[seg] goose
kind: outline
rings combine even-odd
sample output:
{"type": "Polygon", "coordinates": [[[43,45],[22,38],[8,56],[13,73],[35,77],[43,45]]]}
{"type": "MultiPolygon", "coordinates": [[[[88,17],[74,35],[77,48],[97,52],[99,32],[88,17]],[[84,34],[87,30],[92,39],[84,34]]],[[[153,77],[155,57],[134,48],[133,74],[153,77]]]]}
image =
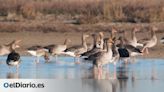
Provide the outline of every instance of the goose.
{"type": "Polygon", "coordinates": [[[41,46],[38,45],[34,46],[27,48],[27,52],[31,54],[32,56],[36,56],[36,58],[35,62],[38,63],[39,63],[39,57],[44,56],[44,58],[46,61],[46,63],[49,59],[48,51],[44,48],[41,46]]]}
{"type": "MultiPolygon", "coordinates": [[[[87,43],[86,43],[86,40],[89,37],[89,35],[85,34],[82,35],[82,44],[81,45],[72,46],[72,47],[66,49],[64,52],[65,54],[73,57],[80,57],[81,54],[85,52],[87,52],[87,43]]],[[[79,59],[79,58],[78,59],[79,59]]],[[[79,61],[79,60],[78,61],[79,61]]]]}
{"type": "Polygon", "coordinates": [[[124,40],[124,39],[121,35],[118,40],[120,40],[120,46],[117,46],[120,48],[118,50],[120,57],[130,57],[134,56],[143,55],[143,54],[140,49],[133,46],[125,43],[124,40]]]}
{"type": "Polygon", "coordinates": [[[112,49],[113,40],[110,38],[109,39],[105,41],[106,47],[107,45],[107,50],[106,51],[102,51],[97,53],[93,55],[95,57],[92,58],[93,62],[93,67],[98,69],[98,75],[100,75],[101,77],[102,71],[101,70],[103,66],[104,65],[105,65],[111,62],[113,54],[112,49]]]}
{"type": "MultiPolygon", "coordinates": [[[[110,36],[111,36],[112,39],[115,39],[115,35],[117,34],[114,33],[117,33],[117,29],[114,27],[112,27],[110,36]]],[[[103,47],[103,50],[106,50],[106,45],[104,43],[103,47]]],[[[105,38],[103,40],[105,41],[106,40],[110,38],[105,38]]]]}
{"type": "MultiPolygon", "coordinates": [[[[100,51],[105,50],[106,50],[104,42],[106,40],[110,38],[104,38],[104,33],[103,32],[99,32],[99,40],[98,37],[95,36],[93,37],[94,41],[94,48],[92,50],[85,52],[87,53],[81,54],[88,57],[89,57],[89,56],[94,54],[100,51]]],[[[116,34],[117,30],[115,27],[112,27],[111,33],[111,37],[114,38],[115,36],[115,32],[116,34]]]]}
{"type": "Polygon", "coordinates": [[[137,56],[142,56],[143,54],[140,49],[135,47],[131,45],[126,44],[123,37],[121,35],[118,40],[120,41],[120,44],[117,45],[118,49],[119,57],[119,59],[121,59],[125,62],[123,63],[128,63],[128,60],[131,58],[133,58],[133,62],[135,60],[134,57],[137,56]]]}
{"type": "Polygon", "coordinates": [[[102,48],[102,45],[99,45],[105,43],[101,40],[104,39],[102,37],[102,33],[99,33],[99,35],[95,34],[92,34],[93,42],[93,48],[90,50],[80,55],[83,56],[87,57],[100,51],[104,48],[102,48]],[[101,34],[101,39],[98,39],[98,38],[101,34]]]}
{"type": "MultiPolygon", "coordinates": [[[[103,48],[101,49],[96,49],[95,47],[95,52],[94,53],[90,53],[88,56],[88,58],[85,58],[85,60],[90,61],[92,61],[92,58],[94,58],[94,55],[99,52],[104,51],[105,51],[107,50],[106,46],[107,48],[106,44],[103,44],[103,48]]],[[[118,30],[114,27],[112,27],[111,34],[111,38],[113,39],[114,38],[115,40],[115,34],[117,31],[118,30]]],[[[101,37],[101,41],[103,42],[103,43],[109,39],[110,38],[105,38],[101,37]],[[104,41],[102,41],[102,40],[103,40],[104,41]]],[[[114,59],[110,62],[115,61],[116,58],[112,58],[114,59]]],[[[115,49],[114,47],[113,51],[115,49]]],[[[100,33],[102,34],[102,32],[100,33]]],[[[103,35],[101,35],[101,36],[102,36],[103,35]]],[[[94,50],[93,49],[93,51],[94,51],[94,50]]]]}
{"type": "Polygon", "coordinates": [[[159,29],[153,26],[151,29],[151,38],[148,40],[144,42],[143,43],[143,47],[142,51],[143,53],[146,49],[146,53],[149,54],[148,48],[150,48],[154,47],[157,43],[157,38],[155,32],[156,31],[159,29]]]}
{"type": "Polygon", "coordinates": [[[20,47],[18,44],[22,41],[20,40],[15,40],[10,43],[5,45],[0,45],[0,54],[1,56],[6,55],[7,55],[13,51],[14,50],[20,47]]]}
{"type": "Polygon", "coordinates": [[[70,41],[71,43],[70,39],[65,39],[64,44],[63,45],[59,44],[53,44],[43,47],[48,50],[51,55],[55,55],[57,59],[57,55],[64,54],[65,49],[66,51],[67,45],[70,41]]]}
{"type": "Polygon", "coordinates": [[[17,70],[18,70],[20,62],[21,62],[19,53],[18,53],[14,51],[12,51],[12,52],[8,54],[7,58],[6,63],[8,66],[16,66],[17,70]]]}
{"type": "Polygon", "coordinates": [[[89,51],[95,48],[95,45],[96,45],[97,48],[103,48],[103,44],[105,43],[103,42],[104,34],[103,32],[100,32],[98,34],[92,34],[92,38],[93,38],[93,44],[87,44],[87,47],[89,52],[89,51]],[[96,39],[95,40],[98,40],[94,43],[94,38],[93,35],[95,35],[96,39]],[[94,44],[96,44],[94,45],[94,44]],[[98,35],[99,35],[99,36],[98,35]],[[96,36],[97,36],[97,37],[96,36]]]}
{"type": "MultiPolygon", "coordinates": [[[[116,42],[117,40],[115,36],[117,32],[117,29],[114,27],[112,27],[111,34],[112,35],[110,35],[113,41],[112,48],[111,46],[112,50],[112,60],[111,58],[110,63],[113,63],[116,67],[116,62],[117,62],[119,58],[118,47],[116,47],[116,42]]],[[[107,48],[105,46],[104,44],[104,48],[107,48]]],[[[106,37],[106,39],[107,39],[107,38],[106,37]]],[[[108,37],[108,39],[109,39],[109,38],[108,37]]],[[[105,42],[105,39],[104,40],[105,42]]]]}
{"type": "Polygon", "coordinates": [[[134,26],[132,33],[131,31],[132,39],[133,40],[130,40],[126,43],[135,47],[143,47],[143,44],[139,43],[138,42],[138,41],[136,37],[136,32],[140,31],[139,30],[139,28],[135,27],[134,26]]]}
{"type": "MultiPolygon", "coordinates": [[[[97,52],[92,53],[89,55],[87,56],[89,57],[85,57],[84,60],[91,62],[95,59],[95,56],[96,58],[98,53],[107,51],[107,49],[105,45],[103,48],[103,49],[97,50],[97,52]],[[104,49],[104,48],[105,48],[106,49],[104,49]]],[[[107,39],[108,38],[104,39],[104,44],[106,45],[107,39]]]]}

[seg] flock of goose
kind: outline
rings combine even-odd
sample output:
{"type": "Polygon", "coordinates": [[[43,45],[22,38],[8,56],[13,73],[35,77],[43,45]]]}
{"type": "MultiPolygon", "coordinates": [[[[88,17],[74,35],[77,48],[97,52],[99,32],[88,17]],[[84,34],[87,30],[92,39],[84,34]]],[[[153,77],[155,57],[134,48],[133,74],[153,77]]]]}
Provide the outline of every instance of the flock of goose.
{"type": "MultiPolygon", "coordinates": [[[[27,48],[27,52],[34,56],[36,56],[36,63],[39,63],[39,57],[44,56],[45,61],[48,62],[50,61],[50,56],[54,56],[57,58],[58,55],[68,55],[76,58],[75,63],[78,64],[80,63],[80,58],[84,60],[82,61],[86,61],[89,62],[93,64],[93,68],[96,68],[99,75],[103,74],[102,73],[102,67],[107,64],[109,63],[113,63],[115,66],[119,59],[122,59],[126,61],[127,58],[142,55],[146,53],[147,54],[149,53],[148,49],[154,47],[157,43],[157,38],[155,32],[155,31],[159,30],[155,27],[150,27],[151,35],[150,39],[148,39],[144,41],[139,43],[139,42],[136,37],[136,34],[134,34],[138,31],[140,31],[140,28],[136,27],[135,26],[131,32],[132,36],[132,39],[130,40],[127,39],[125,34],[127,33],[125,31],[123,35],[118,38],[116,37],[116,33],[118,32],[116,28],[112,27],[111,34],[109,37],[105,38],[103,32],[101,32],[89,35],[87,34],[83,34],[81,38],[81,45],[78,45],[70,47],[67,46],[68,44],[71,40],[67,39],[65,40],[64,44],[52,44],[44,47],[42,46],[34,46],[27,48]],[[93,44],[89,47],[93,47],[89,49],[86,41],[87,41],[88,36],[93,38],[93,44]]],[[[0,55],[8,55],[6,62],[8,66],[17,66],[17,69],[21,61],[20,60],[20,54],[15,51],[15,49],[19,48],[19,45],[18,45],[21,40],[15,40],[9,44],[0,46],[0,55]]]]}

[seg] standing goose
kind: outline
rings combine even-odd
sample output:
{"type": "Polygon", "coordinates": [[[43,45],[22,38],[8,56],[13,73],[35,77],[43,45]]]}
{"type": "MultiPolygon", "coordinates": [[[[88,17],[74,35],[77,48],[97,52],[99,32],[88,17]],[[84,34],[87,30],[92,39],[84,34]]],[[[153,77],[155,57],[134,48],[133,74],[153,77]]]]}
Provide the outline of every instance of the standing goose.
{"type": "Polygon", "coordinates": [[[93,44],[87,44],[88,51],[89,51],[95,48],[96,47],[102,49],[103,49],[103,45],[104,43],[103,39],[104,37],[104,33],[103,32],[99,32],[97,36],[97,34],[94,34],[92,35],[93,39],[93,44]],[[99,35],[99,36],[98,37],[98,35],[99,35]],[[93,37],[94,36],[96,37],[93,37]],[[94,38],[95,38],[95,39],[94,40],[94,38]],[[94,41],[95,40],[97,41],[94,41]],[[95,43],[94,44],[94,42],[95,42],[95,43]],[[96,46],[95,47],[95,45],[96,45],[96,46]]]}
{"type": "Polygon", "coordinates": [[[93,67],[96,68],[97,66],[98,70],[98,75],[102,76],[101,75],[102,73],[102,69],[103,65],[105,65],[111,62],[113,54],[112,49],[113,40],[110,38],[106,41],[105,40],[106,47],[107,45],[107,50],[106,51],[102,51],[95,54],[94,55],[93,59],[92,57],[93,63],[93,67]]]}
{"type": "Polygon", "coordinates": [[[143,47],[143,44],[139,43],[138,42],[137,38],[136,37],[136,32],[140,31],[139,30],[139,28],[135,27],[134,26],[132,33],[131,31],[132,39],[133,40],[129,40],[127,44],[131,45],[135,47],[139,47],[137,46],[143,47]]]}
{"type": "MultiPolygon", "coordinates": [[[[89,56],[98,52],[102,50],[103,49],[101,44],[100,46],[100,42],[102,44],[105,42],[102,42],[102,39],[98,39],[98,37],[100,36],[100,32],[99,34],[99,36],[97,34],[92,34],[93,42],[93,48],[90,50],[80,55],[83,56],[89,57],[89,56]]],[[[102,36],[102,32],[101,35],[102,36]]],[[[102,38],[103,37],[101,37],[101,38],[102,38]]]]}
{"type": "MultiPolygon", "coordinates": [[[[86,56],[89,57],[89,56],[94,54],[100,51],[105,50],[106,50],[104,42],[104,40],[110,39],[108,38],[104,38],[104,33],[103,32],[99,32],[99,37],[97,37],[95,36],[97,35],[93,36],[94,41],[94,45],[93,50],[92,48],[89,52],[88,50],[87,52],[82,54],[82,56],[86,56]]],[[[115,36],[116,31],[117,32],[116,28],[112,27],[111,33],[111,37],[114,38],[115,36]]]]}
{"type": "MultiPolygon", "coordinates": [[[[112,39],[115,39],[115,35],[117,34],[114,33],[117,33],[117,29],[114,27],[113,26],[110,34],[110,35],[112,39]]],[[[103,47],[103,50],[106,50],[106,45],[104,43],[103,47]]],[[[103,40],[105,41],[106,40],[110,38],[105,38],[103,40]]]]}
{"type": "Polygon", "coordinates": [[[154,47],[157,43],[157,38],[155,32],[156,31],[159,29],[155,27],[152,27],[151,30],[151,39],[147,40],[148,41],[143,42],[143,46],[144,44],[142,51],[143,53],[146,49],[146,53],[149,54],[148,48],[150,48],[154,47]]]}
{"type": "Polygon", "coordinates": [[[13,51],[10,53],[9,54],[7,57],[7,60],[6,61],[7,65],[12,66],[16,66],[18,72],[18,68],[21,61],[20,62],[20,57],[19,53],[18,53],[14,51],[13,51]]]}
{"type": "Polygon", "coordinates": [[[55,55],[57,58],[57,55],[63,54],[67,47],[68,42],[70,42],[70,40],[69,39],[65,39],[64,44],[62,45],[58,44],[54,44],[43,47],[48,50],[51,55],[55,55]]]}
{"type": "Polygon", "coordinates": [[[113,39],[112,50],[113,54],[111,62],[115,64],[113,65],[116,65],[116,61],[117,62],[119,58],[118,47],[116,45],[116,40],[117,40],[115,36],[116,36],[117,30],[115,27],[112,27],[111,33],[112,41],[113,39]]]}
{"type": "Polygon", "coordinates": [[[128,57],[135,56],[142,55],[142,52],[140,51],[141,50],[131,45],[129,45],[124,42],[124,38],[123,37],[119,37],[120,43],[119,49],[118,49],[120,57],[128,57]]]}
{"type": "MultiPolygon", "coordinates": [[[[87,45],[86,40],[89,36],[90,35],[83,34],[82,37],[82,44],[81,45],[77,45],[66,49],[65,52],[65,54],[70,56],[77,57],[78,57],[83,53],[87,51],[87,45]]],[[[79,61],[79,60],[78,59],[78,61],[79,61]]]]}
{"type": "Polygon", "coordinates": [[[44,58],[47,62],[49,59],[48,51],[44,48],[41,46],[37,45],[35,46],[34,46],[27,48],[27,52],[34,56],[36,56],[36,58],[35,62],[38,63],[39,63],[39,57],[44,56],[44,58]]]}
{"type": "Polygon", "coordinates": [[[10,53],[17,48],[21,47],[17,44],[19,44],[21,40],[15,40],[10,43],[6,45],[0,45],[0,53],[1,57],[2,55],[6,55],[10,53]]]}
{"type": "Polygon", "coordinates": [[[142,55],[144,54],[140,51],[141,50],[131,45],[127,45],[125,42],[123,37],[119,37],[118,41],[119,40],[120,40],[120,44],[118,45],[116,46],[118,46],[118,50],[120,59],[124,59],[122,60],[126,63],[128,63],[128,59],[130,59],[130,57],[134,57],[137,56],[142,55]]]}

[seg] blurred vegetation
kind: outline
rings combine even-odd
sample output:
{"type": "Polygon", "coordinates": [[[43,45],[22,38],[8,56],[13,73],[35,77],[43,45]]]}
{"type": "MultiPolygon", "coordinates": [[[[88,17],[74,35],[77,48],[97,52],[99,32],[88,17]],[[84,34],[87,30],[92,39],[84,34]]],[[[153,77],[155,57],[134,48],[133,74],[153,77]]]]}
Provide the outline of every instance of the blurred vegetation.
{"type": "MultiPolygon", "coordinates": [[[[87,23],[95,23],[103,21],[112,22],[127,22],[138,23],[142,22],[146,23],[155,22],[163,22],[164,20],[164,0],[0,0],[0,20],[7,21],[18,21],[26,19],[28,20],[32,20],[44,18],[46,16],[51,15],[55,16],[55,19],[65,20],[66,19],[80,19],[82,22],[87,23]]],[[[48,17],[46,17],[46,18],[50,18],[48,17]]]]}

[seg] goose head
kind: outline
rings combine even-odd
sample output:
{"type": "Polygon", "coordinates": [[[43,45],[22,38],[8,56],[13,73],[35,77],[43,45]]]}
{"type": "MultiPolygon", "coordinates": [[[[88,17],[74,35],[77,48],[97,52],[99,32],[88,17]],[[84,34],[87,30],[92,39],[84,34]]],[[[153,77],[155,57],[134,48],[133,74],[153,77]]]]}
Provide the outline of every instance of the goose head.
{"type": "Polygon", "coordinates": [[[158,31],[158,28],[154,26],[150,29],[152,29],[152,31],[155,31],[153,32],[158,31]]]}
{"type": "Polygon", "coordinates": [[[82,35],[83,39],[85,39],[89,37],[89,35],[88,34],[84,34],[82,35]]]}
{"type": "Polygon", "coordinates": [[[140,31],[140,27],[134,27],[133,30],[133,32],[137,32],[140,31]]]}
{"type": "Polygon", "coordinates": [[[117,29],[114,27],[113,26],[111,32],[113,33],[117,33],[117,29]]]}
{"type": "Polygon", "coordinates": [[[20,47],[19,44],[21,41],[22,40],[14,40],[11,44],[12,49],[15,49],[20,47]]]}
{"type": "Polygon", "coordinates": [[[67,38],[66,40],[65,38],[64,45],[66,45],[71,42],[71,40],[67,38]]]}
{"type": "Polygon", "coordinates": [[[107,43],[110,45],[108,46],[112,46],[114,42],[113,40],[114,39],[110,37],[107,41],[107,43]]]}
{"type": "Polygon", "coordinates": [[[104,35],[104,33],[102,32],[97,33],[99,34],[100,40],[103,39],[104,35]]]}
{"type": "Polygon", "coordinates": [[[151,32],[151,35],[152,37],[156,37],[155,32],[158,31],[158,28],[154,26],[150,28],[151,32]]]}

